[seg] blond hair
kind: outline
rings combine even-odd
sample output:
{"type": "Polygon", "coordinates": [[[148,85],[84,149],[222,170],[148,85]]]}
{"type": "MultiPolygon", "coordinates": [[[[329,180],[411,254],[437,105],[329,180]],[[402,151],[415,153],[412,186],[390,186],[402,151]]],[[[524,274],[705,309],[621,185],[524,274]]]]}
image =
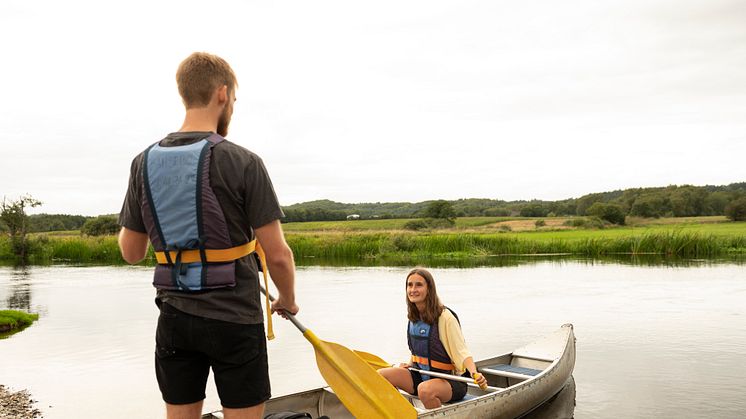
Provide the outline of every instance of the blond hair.
{"type": "Polygon", "coordinates": [[[223,59],[215,55],[203,52],[195,52],[180,63],[176,75],[178,89],[184,104],[187,109],[207,106],[217,88],[227,85],[229,94],[237,85],[237,79],[229,64],[223,59]]]}

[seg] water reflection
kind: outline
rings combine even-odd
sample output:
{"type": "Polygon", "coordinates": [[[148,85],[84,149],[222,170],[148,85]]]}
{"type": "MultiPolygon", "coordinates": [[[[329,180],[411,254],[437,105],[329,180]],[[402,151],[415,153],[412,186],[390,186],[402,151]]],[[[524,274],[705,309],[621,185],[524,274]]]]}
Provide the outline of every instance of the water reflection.
{"type": "Polygon", "coordinates": [[[574,377],[571,376],[568,382],[562,390],[557,394],[538,408],[524,417],[524,419],[564,419],[573,418],[576,404],[576,389],[574,377]]]}
{"type": "Polygon", "coordinates": [[[347,267],[393,267],[421,265],[436,268],[469,268],[492,267],[511,267],[549,262],[560,264],[580,264],[589,266],[600,265],[618,265],[652,267],[694,267],[713,266],[725,264],[746,265],[746,255],[739,254],[707,259],[691,259],[654,254],[638,255],[609,255],[590,257],[564,254],[554,255],[508,255],[459,258],[436,257],[428,258],[328,258],[306,257],[296,259],[296,266],[347,267]]]}
{"type": "Polygon", "coordinates": [[[31,277],[29,269],[25,266],[19,266],[12,271],[9,280],[9,294],[6,300],[6,306],[9,309],[30,312],[31,308],[31,277]]]}

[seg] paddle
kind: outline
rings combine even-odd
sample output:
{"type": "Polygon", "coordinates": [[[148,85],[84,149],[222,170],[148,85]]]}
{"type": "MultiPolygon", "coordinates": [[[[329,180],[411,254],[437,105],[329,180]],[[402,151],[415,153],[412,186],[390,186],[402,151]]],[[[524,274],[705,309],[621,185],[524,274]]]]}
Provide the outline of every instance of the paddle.
{"type": "MultiPolygon", "coordinates": [[[[355,350],[354,352],[374,369],[391,367],[394,366],[381,358],[373,354],[363,351],[355,350]]],[[[479,387],[472,379],[465,377],[417,369],[409,367],[408,370],[419,372],[419,373],[449,380],[464,382],[472,386],[479,387]]],[[[489,386],[481,390],[498,391],[502,388],[489,386]]]]}
{"type": "MultiPolygon", "coordinates": [[[[344,346],[331,342],[322,341],[312,332],[301,324],[292,314],[285,312],[287,317],[314,347],[317,364],[322,376],[348,410],[357,418],[386,418],[397,419],[416,418],[417,413],[413,406],[385,379],[381,376],[352,351],[344,346]]],[[[273,297],[260,285],[261,291],[274,302],[273,297]]]]}

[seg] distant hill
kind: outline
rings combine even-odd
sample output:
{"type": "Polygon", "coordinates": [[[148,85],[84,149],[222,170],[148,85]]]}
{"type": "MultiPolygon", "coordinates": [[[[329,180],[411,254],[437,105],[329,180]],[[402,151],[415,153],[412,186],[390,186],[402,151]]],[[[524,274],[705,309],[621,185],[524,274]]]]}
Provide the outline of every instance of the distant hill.
{"type": "MultiPolygon", "coordinates": [[[[471,198],[450,201],[458,217],[473,216],[504,216],[515,215],[541,217],[556,215],[586,215],[586,210],[596,202],[619,205],[626,215],[645,217],[723,215],[726,205],[739,197],[746,195],[746,182],[718,186],[714,185],[696,186],[690,185],[642,188],[635,188],[588,194],[580,197],[556,201],[530,200],[508,201],[492,199],[471,198]]],[[[407,202],[373,203],[342,203],[329,200],[316,200],[282,207],[286,215],[284,222],[345,220],[349,215],[358,214],[362,219],[377,218],[418,218],[431,201],[425,201],[414,203],[407,202]]]]}

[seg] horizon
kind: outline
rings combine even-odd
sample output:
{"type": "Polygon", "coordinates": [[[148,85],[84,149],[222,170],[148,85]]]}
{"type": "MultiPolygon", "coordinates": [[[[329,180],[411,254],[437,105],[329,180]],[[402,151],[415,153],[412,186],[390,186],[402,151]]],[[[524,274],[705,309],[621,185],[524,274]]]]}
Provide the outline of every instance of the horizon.
{"type": "MultiPolygon", "coordinates": [[[[585,196],[596,194],[603,194],[617,192],[622,192],[629,189],[663,189],[671,187],[685,187],[689,186],[702,188],[711,187],[726,187],[735,184],[746,183],[746,181],[740,182],[732,182],[727,184],[719,185],[708,184],[706,185],[697,185],[687,184],[658,186],[636,187],[597,192],[589,192],[577,197],[567,198],[556,200],[542,200],[538,199],[518,200],[503,200],[496,198],[473,197],[469,198],[443,199],[438,198],[419,201],[374,201],[348,202],[336,201],[326,198],[322,198],[285,205],[281,203],[281,207],[285,208],[297,205],[301,205],[321,201],[327,201],[344,205],[386,204],[406,203],[409,204],[419,204],[427,202],[443,200],[447,201],[470,200],[488,200],[501,201],[506,203],[527,202],[559,202],[579,199],[585,196]]],[[[43,211],[38,211],[42,206],[25,210],[30,215],[59,215],[76,216],[93,217],[102,216],[117,215],[120,213],[107,213],[92,215],[75,214],[67,212],[57,213],[51,213],[43,211]]]]}

